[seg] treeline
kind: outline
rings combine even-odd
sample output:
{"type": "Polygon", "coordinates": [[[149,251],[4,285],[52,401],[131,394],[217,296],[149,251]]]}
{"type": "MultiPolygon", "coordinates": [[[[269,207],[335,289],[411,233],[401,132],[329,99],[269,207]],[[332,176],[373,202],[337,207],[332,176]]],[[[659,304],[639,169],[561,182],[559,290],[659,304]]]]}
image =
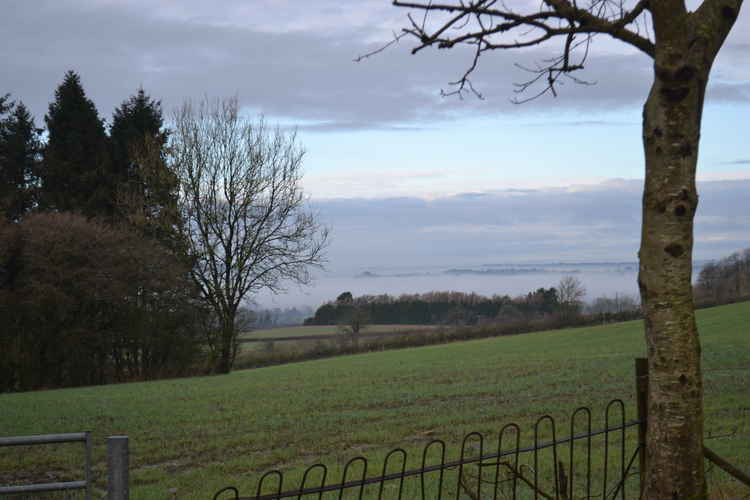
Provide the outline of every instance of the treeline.
{"type": "MultiPolygon", "coordinates": [[[[369,324],[449,325],[466,326],[494,323],[514,323],[544,320],[551,326],[560,326],[598,321],[617,321],[641,318],[640,304],[636,297],[618,294],[613,297],[598,297],[587,305],[581,300],[585,293],[583,286],[575,277],[564,277],[556,287],[541,288],[522,296],[495,295],[488,297],[472,293],[454,292],[431,292],[423,294],[404,294],[397,297],[385,294],[355,297],[349,292],[344,292],[335,300],[321,305],[312,317],[305,319],[306,325],[340,325],[354,333],[369,324]]],[[[750,299],[750,249],[744,249],[720,260],[706,264],[700,271],[694,290],[696,304],[703,307],[750,299]]]]}
{"type": "Polygon", "coordinates": [[[487,297],[472,293],[454,292],[431,292],[423,294],[404,294],[397,297],[386,295],[366,295],[353,298],[350,292],[342,293],[336,300],[324,304],[317,309],[314,316],[304,322],[309,325],[324,325],[347,324],[355,317],[366,318],[362,321],[372,324],[382,324],[473,325],[488,321],[514,321],[520,319],[538,319],[561,314],[577,314],[581,311],[582,303],[563,303],[555,287],[538,289],[523,296],[512,298],[508,295],[487,297]]]}
{"type": "Polygon", "coordinates": [[[275,308],[264,308],[252,310],[253,317],[252,324],[252,328],[262,329],[300,325],[315,312],[308,306],[301,307],[275,308]]]}
{"type": "Polygon", "coordinates": [[[44,119],[45,129],[38,128],[23,102],[14,102],[8,94],[0,98],[0,323],[0,391],[93,384],[176,375],[193,370],[203,353],[201,324],[211,323],[189,274],[191,262],[179,233],[178,179],[167,166],[164,153],[167,141],[160,104],[140,89],[116,108],[108,127],[91,100],[87,98],[78,75],[71,70],[57,88],[44,119]]]}
{"type": "Polygon", "coordinates": [[[750,298],[750,248],[736,252],[722,259],[704,265],[700,272],[694,288],[694,293],[697,304],[702,306],[724,304],[750,298]]]}

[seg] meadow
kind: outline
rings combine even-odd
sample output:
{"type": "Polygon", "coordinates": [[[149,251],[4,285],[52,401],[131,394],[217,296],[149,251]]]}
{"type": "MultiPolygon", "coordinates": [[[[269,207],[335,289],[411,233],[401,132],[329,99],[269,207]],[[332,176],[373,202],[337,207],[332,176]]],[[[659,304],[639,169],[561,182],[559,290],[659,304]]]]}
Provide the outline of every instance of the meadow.
{"type": "MultiPolygon", "coordinates": [[[[278,338],[300,336],[333,335],[338,335],[342,334],[342,328],[337,325],[307,325],[305,326],[293,326],[265,329],[259,329],[241,335],[241,338],[278,338]]],[[[404,331],[425,330],[434,329],[435,326],[427,325],[381,324],[377,325],[367,325],[361,332],[365,334],[386,333],[404,331]]]]}
{"type": "MultiPolygon", "coordinates": [[[[456,445],[467,432],[478,431],[495,436],[504,423],[530,424],[545,413],[564,421],[577,406],[592,406],[598,418],[610,398],[622,398],[635,417],[633,359],[646,354],[641,321],[552,331],[339,357],[251,370],[239,370],[228,375],[0,395],[0,435],[20,435],[91,430],[94,436],[97,485],[103,489],[106,467],[104,437],[124,433],[131,437],[131,499],[209,498],[219,489],[233,483],[244,494],[251,494],[261,473],[275,467],[290,471],[292,478],[312,463],[340,464],[358,455],[377,457],[397,446],[420,451],[428,439],[439,438],[456,445]]],[[[698,310],[705,373],[706,445],[739,467],[750,471],[750,302],[698,310]]],[[[82,454],[75,445],[59,445],[40,452],[31,448],[0,449],[0,483],[78,478],[82,454]]]]}

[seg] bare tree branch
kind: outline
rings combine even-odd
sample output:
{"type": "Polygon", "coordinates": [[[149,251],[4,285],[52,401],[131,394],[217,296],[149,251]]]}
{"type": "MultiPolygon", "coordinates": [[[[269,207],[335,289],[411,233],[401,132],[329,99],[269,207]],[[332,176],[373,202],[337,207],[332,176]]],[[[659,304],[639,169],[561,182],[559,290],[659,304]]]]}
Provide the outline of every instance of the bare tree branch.
{"type": "Polygon", "coordinates": [[[391,46],[397,43],[402,38],[408,34],[404,32],[400,33],[393,32],[393,39],[387,43],[371,51],[361,55],[352,60],[355,62],[360,62],[363,60],[378,54],[382,52],[391,46]]]}
{"type": "Polygon", "coordinates": [[[410,50],[413,54],[432,46],[441,49],[449,49],[462,44],[473,46],[473,55],[470,65],[458,80],[449,83],[455,89],[441,94],[462,96],[467,90],[480,98],[484,98],[471,82],[471,77],[478,65],[480,57],[487,51],[506,49],[518,49],[538,46],[560,36],[565,39],[559,56],[548,60],[534,69],[524,68],[535,75],[528,80],[517,84],[516,92],[523,92],[541,82],[545,83],[543,89],[528,98],[512,101],[517,103],[526,102],[548,93],[556,97],[559,78],[565,74],[575,83],[592,84],[570,75],[584,68],[590,44],[596,34],[605,34],[625,42],[653,57],[654,43],[641,34],[640,21],[649,7],[649,0],[638,0],[630,10],[624,9],[624,0],[593,0],[586,9],[568,0],[543,0],[537,11],[519,13],[495,0],[458,0],[454,3],[417,2],[394,0],[393,5],[424,11],[422,22],[417,22],[411,14],[407,15],[409,25],[389,43],[370,53],[360,56],[357,60],[382,51],[406,35],[416,38],[420,43],[410,50]],[[429,13],[442,13],[450,15],[431,29],[428,17],[429,13]],[[574,58],[578,50],[584,52],[580,57],[574,58]]]}

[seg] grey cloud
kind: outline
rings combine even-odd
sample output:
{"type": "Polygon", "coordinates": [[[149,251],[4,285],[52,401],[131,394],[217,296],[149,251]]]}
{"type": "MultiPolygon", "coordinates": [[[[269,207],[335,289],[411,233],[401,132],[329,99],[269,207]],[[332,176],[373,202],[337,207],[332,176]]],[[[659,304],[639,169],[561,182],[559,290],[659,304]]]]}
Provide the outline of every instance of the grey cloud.
{"type": "Polygon", "coordinates": [[[574,126],[572,127],[580,126],[584,127],[591,126],[609,126],[613,127],[626,126],[632,126],[633,123],[603,120],[577,120],[575,121],[550,121],[542,123],[524,124],[522,125],[526,127],[567,127],[574,126]]]}
{"type": "MultiPolygon", "coordinates": [[[[468,263],[507,262],[527,260],[608,260],[635,260],[640,234],[642,180],[620,181],[566,189],[542,189],[525,192],[500,191],[477,196],[473,193],[429,200],[415,198],[320,200],[314,202],[320,214],[333,229],[334,242],[331,248],[331,260],[336,266],[377,265],[435,265],[464,262],[468,263]]],[[[750,245],[750,202],[748,181],[705,181],[698,185],[701,197],[696,223],[696,258],[715,258],[750,245]]]]}
{"type": "Polygon", "coordinates": [[[750,82],[736,83],[731,83],[719,82],[717,83],[710,83],[706,91],[706,97],[709,101],[713,100],[735,102],[750,102],[750,82]]]}
{"type": "MultiPolygon", "coordinates": [[[[403,42],[374,57],[355,64],[353,58],[374,48],[385,25],[406,15],[404,10],[383,10],[379,2],[357,4],[362,10],[337,8],[331,1],[319,8],[305,7],[310,22],[306,30],[303,17],[294,17],[289,9],[278,12],[291,18],[275,27],[272,2],[261,8],[260,16],[252,16],[245,2],[232,2],[226,7],[235,18],[214,19],[206,9],[181,3],[150,9],[128,3],[41,0],[33,2],[14,2],[0,21],[5,41],[0,51],[4,72],[1,92],[12,92],[15,98],[25,101],[40,120],[66,69],[79,70],[85,87],[104,117],[141,85],[153,96],[161,99],[168,110],[187,97],[239,95],[244,106],[274,117],[314,122],[303,127],[322,132],[376,128],[390,130],[468,115],[487,115],[607,109],[640,104],[648,93],[651,62],[641,54],[621,55],[597,52],[598,40],[593,46],[586,70],[577,76],[596,85],[578,85],[569,80],[561,89],[559,100],[547,96],[520,107],[510,103],[515,83],[529,77],[513,63],[531,64],[551,56],[548,50],[500,51],[486,55],[473,81],[487,99],[439,98],[439,90],[460,75],[472,58],[464,47],[448,51],[426,50],[415,56],[409,55],[410,42],[403,42]],[[332,16],[339,25],[326,27],[327,16],[332,16]],[[363,12],[374,16],[370,24],[363,12]]],[[[717,82],[708,93],[715,100],[748,100],[748,84],[717,82]]],[[[731,63],[744,41],[732,44],[726,60],[731,63]]]]}
{"type": "Polygon", "coordinates": [[[722,162],[720,163],[727,165],[750,165],[750,159],[739,159],[735,160],[722,162]]]}
{"type": "Polygon", "coordinates": [[[426,130],[430,127],[405,126],[393,125],[394,124],[362,121],[333,121],[328,122],[298,125],[294,127],[298,130],[316,133],[335,132],[339,132],[348,131],[346,132],[373,130],[397,132],[426,130]]]}
{"type": "Polygon", "coordinates": [[[455,197],[465,199],[473,199],[482,198],[490,195],[488,193],[472,192],[470,193],[462,193],[455,195],[455,197]]]}

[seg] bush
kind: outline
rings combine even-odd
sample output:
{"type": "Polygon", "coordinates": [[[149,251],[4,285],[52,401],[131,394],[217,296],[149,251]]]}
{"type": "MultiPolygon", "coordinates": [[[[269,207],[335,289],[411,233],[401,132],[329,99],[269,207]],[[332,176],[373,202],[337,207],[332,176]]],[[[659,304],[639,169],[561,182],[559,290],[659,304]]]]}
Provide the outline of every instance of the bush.
{"type": "Polygon", "coordinates": [[[191,370],[200,350],[194,325],[197,312],[194,290],[185,266],[169,252],[154,242],[145,240],[130,230],[114,227],[70,213],[43,213],[31,215],[18,224],[6,224],[0,228],[0,320],[6,326],[0,335],[0,364],[3,368],[0,391],[24,390],[46,387],[86,385],[184,374],[191,370]]]}

